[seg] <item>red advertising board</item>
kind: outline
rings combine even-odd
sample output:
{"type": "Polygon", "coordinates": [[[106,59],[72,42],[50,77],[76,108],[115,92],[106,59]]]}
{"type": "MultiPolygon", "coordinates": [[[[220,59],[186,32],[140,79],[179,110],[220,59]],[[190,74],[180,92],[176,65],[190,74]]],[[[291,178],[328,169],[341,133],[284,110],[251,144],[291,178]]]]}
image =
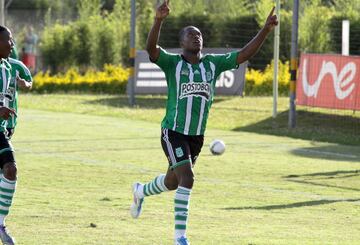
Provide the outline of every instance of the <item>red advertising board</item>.
{"type": "Polygon", "coordinates": [[[300,59],[299,74],[297,81],[297,104],[315,107],[319,107],[337,109],[341,109],[360,110],[360,57],[352,56],[313,54],[302,54],[300,59]]]}

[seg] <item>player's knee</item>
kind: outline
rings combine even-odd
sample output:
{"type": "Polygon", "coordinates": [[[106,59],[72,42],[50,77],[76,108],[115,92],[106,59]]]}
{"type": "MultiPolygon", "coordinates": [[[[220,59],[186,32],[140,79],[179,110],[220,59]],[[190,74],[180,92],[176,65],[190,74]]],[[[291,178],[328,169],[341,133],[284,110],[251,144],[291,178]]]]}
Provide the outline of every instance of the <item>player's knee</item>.
{"type": "Polygon", "coordinates": [[[17,174],[17,168],[15,163],[8,163],[4,165],[3,170],[3,174],[6,179],[11,180],[16,180],[17,174]]]}
{"type": "Polygon", "coordinates": [[[184,187],[189,188],[191,189],[194,183],[194,175],[192,174],[188,175],[186,175],[182,176],[179,184],[180,185],[184,187]]]}
{"type": "Polygon", "coordinates": [[[177,181],[169,178],[165,178],[164,183],[168,190],[176,190],[178,186],[178,185],[177,181]]]}

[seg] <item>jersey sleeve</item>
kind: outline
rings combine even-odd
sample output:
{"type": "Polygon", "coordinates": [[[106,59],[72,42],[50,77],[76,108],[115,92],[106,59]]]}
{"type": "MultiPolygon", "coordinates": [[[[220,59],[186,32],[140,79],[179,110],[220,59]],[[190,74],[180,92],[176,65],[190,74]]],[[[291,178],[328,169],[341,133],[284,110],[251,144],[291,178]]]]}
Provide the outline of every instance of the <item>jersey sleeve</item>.
{"type": "Polygon", "coordinates": [[[28,82],[33,82],[33,80],[31,74],[31,73],[27,67],[23,64],[19,67],[21,67],[19,70],[19,77],[26,80],[28,82]]]}
{"type": "Polygon", "coordinates": [[[158,59],[155,61],[151,61],[153,62],[161,68],[165,73],[166,74],[173,68],[178,56],[177,54],[168,53],[167,51],[160,47],[160,53],[158,59]]]}
{"type": "Polygon", "coordinates": [[[237,63],[237,59],[239,51],[233,51],[235,52],[231,52],[224,54],[214,55],[214,57],[213,58],[216,66],[216,70],[217,76],[224,71],[229,70],[236,69],[240,66],[237,63]]]}

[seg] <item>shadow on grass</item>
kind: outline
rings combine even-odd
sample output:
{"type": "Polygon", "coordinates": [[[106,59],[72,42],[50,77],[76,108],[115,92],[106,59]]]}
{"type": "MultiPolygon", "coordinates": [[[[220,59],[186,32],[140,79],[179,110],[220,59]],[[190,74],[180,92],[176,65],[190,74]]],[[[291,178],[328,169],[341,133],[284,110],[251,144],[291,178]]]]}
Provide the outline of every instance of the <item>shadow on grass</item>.
{"type": "Polygon", "coordinates": [[[347,161],[356,162],[360,163],[360,151],[359,147],[344,147],[340,145],[328,145],[330,146],[325,146],[317,147],[319,146],[309,147],[299,148],[289,151],[293,154],[300,157],[324,159],[336,161],[347,161]]]}
{"type": "Polygon", "coordinates": [[[327,184],[323,183],[318,183],[313,181],[305,180],[292,179],[288,179],[289,182],[292,182],[302,184],[310,185],[314,186],[318,186],[332,188],[344,190],[356,191],[360,191],[360,189],[358,188],[347,187],[336,185],[327,184]]]}
{"type": "MultiPolygon", "coordinates": [[[[157,109],[166,108],[166,105],[167,99],[165,95],[161,96],[160,95],[156,96],[147,96],[141,95],[143,96],[136,96],[135,101],[135,107],[145,109],[157,109]]],[[[97,104],[109,106],[119,108],[130,108],[129,104],[129,100],[127,96],[123,95],[119,95],[121,96],[114,96],[107,98],[98,99],[90,101],[85,102],[85,103],[90,104],[97,104]]],[[[218,103],[232,98],[221,97],[214,100],[214,103],[218,103]]]]}
{"type": "MultiPolygon", "coordinates": [[[[135,107],[147,109],[152,109],[165,108],[166,106],[166,98],[164,97],[159,97],[145,96],[143,97],[136,97],[136,103],[135,107]]],[[[91,104],[97,104],[109,106],[119,108],[125,108],[129,107],[130,108],[129,104],[129,100],[127,96],[123,95],[124,96],[118,96],[106,98],[98,99],[90,101],[85,102],[91,104]]]]}
{"type": "Polygon", "coordinates": [[[358,170],[344,170],[325,172],[318,172],[309,174],[297,175],[289,175],[282,178],[291,178],[310,177],[317,177],[317,179],[325,179],[342,178],[346,178],[351,177],[360,176],[360,169],[358,170]]]}
{"type": "Polygon", "coordinates": [[[288,110],[278,114],[277,118],[274,119],[271,117],[253,124],[233,129],[235,131],[255,132],[255,133],[280,136],[285,136],[295,138],[317,141],[351,145],[360,145],[360,118],[350,116],[336,115],[319,112],[312,112],[301,110],[297,111],[297,125],[295,129],[288,129],[288,110]]]}
{"type": "Polygon", "coordinates": [[[358,188],[342,186],[334,184],[323,183],[319,183],[318,181],[325,180],[333,180],[347,178],[355,177],[360,176],[360,170],[337,170],[339,171],[323,172],[319,172],[307,174],[299,175],[294,174],[285,176],[283,178],[287,181],[295,183],[308,185],[324,187],[338,189],[342,190],[355,191],[360,192],[360,189],[358,188]]]}
{"type": "Polygon", "coordinates": [[[341,202],[356,202],[360,201],[359,197],[358,199],[348,199],[328,200],[317,200],[311,201],[299,202],[287,204],[272,205],[260,206],[254,206],[236,207],[232,207],[224,208],[224,210],[272,210],[283,209],[296,208],[312,206],[316,206],[341,202]]]}

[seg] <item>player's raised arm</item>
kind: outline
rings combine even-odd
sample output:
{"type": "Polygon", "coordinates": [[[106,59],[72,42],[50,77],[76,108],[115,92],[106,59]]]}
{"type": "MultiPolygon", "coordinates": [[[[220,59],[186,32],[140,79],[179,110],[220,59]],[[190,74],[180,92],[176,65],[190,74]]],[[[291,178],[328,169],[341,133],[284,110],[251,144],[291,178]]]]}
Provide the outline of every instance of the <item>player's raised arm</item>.
{"type": "Polygon", "coordinates": [[[169,14],[170,10],[169,5],[169,1],[171,0],[164,0],[163,4],[160,5],[157,9],[154,23],[149,33],[147,40],[147,44],[146,49],[152,61],[156,61],[158,59],[160,52],[159,48],[157,45],[159,37],[161,26],[163,21],[169,14]]]}
{"type": "Polygon", "coordinates": [[[274,13],[275,8],[274,6],[268,17],[264,26],[258,33],[239,53],[237,59],[237,63],[240,64],[244,62],[256,54],[260,47],[261,47],[267,36],[274,28],[278,23],[277,17],[274,13]]]}

